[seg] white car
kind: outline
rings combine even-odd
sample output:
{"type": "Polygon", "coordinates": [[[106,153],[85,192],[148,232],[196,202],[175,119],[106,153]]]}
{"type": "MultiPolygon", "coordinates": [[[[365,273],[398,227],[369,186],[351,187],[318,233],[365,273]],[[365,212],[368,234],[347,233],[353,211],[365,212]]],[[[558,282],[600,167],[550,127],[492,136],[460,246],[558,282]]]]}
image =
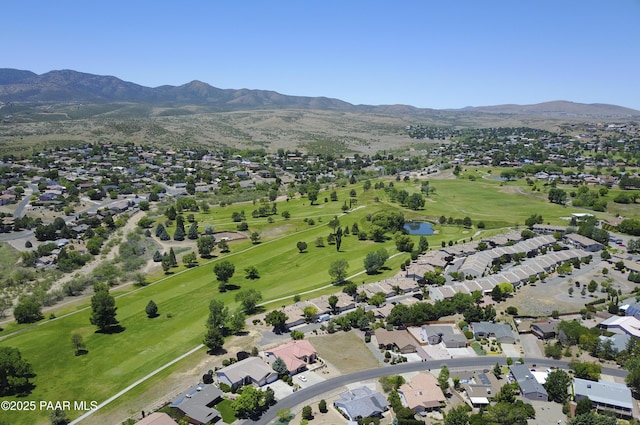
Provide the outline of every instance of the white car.
{"type": "Polygon", "coordinates": [[[307,381],[307,378],[303,375],[299,375],[298,378],[300,381],[305,382],[307,381]]]}

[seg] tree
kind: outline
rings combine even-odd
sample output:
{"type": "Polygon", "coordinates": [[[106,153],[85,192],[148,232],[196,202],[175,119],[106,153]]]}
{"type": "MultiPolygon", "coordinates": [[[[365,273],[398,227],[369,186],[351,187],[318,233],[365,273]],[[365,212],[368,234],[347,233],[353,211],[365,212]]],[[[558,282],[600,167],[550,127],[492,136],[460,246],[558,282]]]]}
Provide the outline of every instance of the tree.
{"type": "Polygon", "coordinates": [[[565,371],[559,369],[553,371],[548,374],[544,387],[547,391],[549,400],[551,400],[560,403],[564,403],[569,397],[568,389],[571,383],[571,379],[565,371]]]}
{"type": "Polygon", "coordinates": [[[228,244],[226,239],[222,239],[218,244],[218,248],[219,247],[221,252],[224,253],[226,253],[230,251],[228,244]]]}
{"type": "Polygon", "coordinates": [[[191,240],[195,240],[199,238],[198,226],[196,222],[195,222],[190,226],[187,237],[191,240]]]}
{"type": "Polygon", "coordinates": [[[306,405],[306,406],[303,407],[302,412],[302,418],[308,420],[312,420],[313,418],[313,414],[311,406],[306,405]]]}
{"type": "Polygon", "coordinates": [[[592,408],[592,404],[591,400],[587,397],[586,397],[579,399],[576,404],[575,417],[585,414],[590,413],[592,408]]]}
{"type": "Polygon", "coordinates": [[[419,241],[418,246],[418,250],[420,253],[424,253],[428,251],[429,245],[428,241],[426,237],[427,236],[421,235],[419,241]]]}
{"type": "Polygon", "coordinates": [[[222,333],[220,329],[215,327],[208,327],[203,340],[203,344],[209,348],[210,352],[215,352],[220,350],[223,346],[224,342],[224,338],[222,333]]]}
{"type": "Polygon", "coordinates": [[[149,318],[153,318],[158,316],[158,308],[154,301],[150,300],[147,305],[145,309],[146,314],[149,318]]]}
{"type": "Polygon", "coordinates": [[[57,408],[55,410],[51,411],[50,415],[50,419],[51,425],[67,425],[69,422],[65,412],[61,409],[57,408]]]}
{"type": "Polygon", "coordinates": [[[306,251],[307,249],[307,243],[303,241],[298,241],[296,245],[300,253],[302,253],[306,251]]]}
{"type": "Polygon", "coordinates": [[[319,411],[322,413],[326,413],[328,412],[326,400],[325,399],[321,399],[318,405],[319,411]]]}
{"type": "Polygon", "coordinates": [[[469,418],[468,411],[469,409],[467,405],[460,405],[451,409],[446,415],[444,419],[444,425],[469,425],[469,418]]]}
{"type": "Polygon", "coordinates": [[[42,314],[40,304],[34,300],[30,298],[25,298],[20,300],[14,309],[13,313],[17,323],[21,324],[24,323],[33,323],[40,320],[44,318],[42,314]]]}
{"type": "Polygon", "coordinates": [[[169,260],[172,268],[173,267],[177,267],[178,265],[178,264],[175,252],[171,246],[169,253],[169,260]]]}
{"type": "Polygon", "coordinates": [[[318,312],[317,308],[313,306],[305,306],[303,310],[303,314],[307,323],[311,322],[318,312]]]}
{"type": "Polygon", "coordinates": [[[98,332],[106,332],[119,324],[116,318],[116,312],[115,299],[110,295],[108,285],[99,283],[94,286],[94,294],[91,300],[92,312],[90,319],[90,323],[98,327],[98,332]]]}
{"type": "Polygon", "coordinates": [[[183,241],[185,238],[185,232],[183,228],[181,227],[176,227],[173,238],[176,241],[183,241]]]}
{"type": "Polygon", "coordinates": [[[344,259],[339,259],[331,263],[330,267],[329,272],[330,277],[332,278],[334,282],[340,282],[344,280],[347,276],[348,266],[349,268],[348,262],[344,259]]]}
{"type": "Polygon", "coordinates": [[[255,313],[257,308],[258,303],[263,300],[262,294],[258,291],[252,288],[247,290],[242,291],[236,294],[235,298],[236,302],[240,302],[242,306],[244,312],[249,315],[255,313]]]}
{"type": "Polygon", "coordinates": [[[197,246],[199,254],[204,258],[209,258],[211,253],[214,249],[216,241],[215,236],[210,235],[206,235],[197,239],[197,246]]]}
{"type": "Polygon", "coordinates": [[[5,346],[0,347],[0,396],[5,396],[17,394],[25,394],[29,392],[31,386],[28,379],[33,376],[32,365],[22,358],[20,351],[16,348],[5,346]]]}
{"type": "Polygon", "coordinates": [[[292,417],[291,410],[287,408],[283,409],[278,409],[277,414],[278,420],[282,423],[288,423],[291,419],[292,417]]]}
{"type": "Polygon", "coordinates": [[[587,290],[591,293],[595,292],[596,291],[598,287],[598,283],[594,280],[591,280],[588,285],[587,288],[587,290]]]}
{"type": "Polygon", "coordinates": [[[265,406],[265,396],[263,391],[252,386],[248,385],[243,387],[240,394],[230,405],[238,417],[245,417],[256,418],[261,413],[265,406]]]}
{"type": "Polygon", "coordinates": [[[443,365],[439,374],[437,378],[439,386],[443,393],[447,394],[446,393],[449,389],[449,381],[450,373],[448,367],[445,365],[443,365]]]}
{"type": "Polygon", "coordinates": [[[286,323],[289,318],[283,311],[279,310],[274,310],[270,312],[265,316],[265,323],[274,327],[274,332],[278,334],[286,331],[286,323]]]}
{"type": "Polygon", "coordinates": [[[224,329],[224,326],[228,319],[229,315],[229,310],[222,301],[218,300],[212,300],[209,305],[209,315],[206,324],[207,328],[211,327],[220,329],[224,329]]]}
{"type": "Polygon", "coordinates": [[[567,195],[565,191],[561,189],[557,188],[553,188],[549,190],[548,198],[551,203],[555,203],[563,205],[566,204],[567,199],[567,195]]]}
{"type": "Polygon", "coordinates": [[[337,296],[335,295],[330,295],[327,301],[331,309],[333,314],[336,314],[337,312],[337,304],[339,300],[337,296]]]}
{"type": "Polygon", "coordinates": [[[217,280],[226,284],[233,275],[235,271],[235,267],[232,263],[227,260],[223,260],[215,264],[214,268],[214,272],[217,278],[217,280]]]}
{"type": "Polygon", "coordinates": [[[385,248],[381,248],[378,250],[373,252],[369,252],[366,256],[364,260],[364,265],[365,269],[368,274],[373,274],[378,272],[384,265],[389,256],[385,248]]]}
{"type": "Polygon", "coordinates": [[[85,344],[84,344],[82,336],[80,334],[74,333],[71,337],[71,344],[75,351],[75,355],[77,356],[83,353],[85,349],[85,344]]]}
{"type": "Polygon", "coordinates": [[[260,237],[259,233],[254,231],[254,232],[251,233],[250,238],[251,242],[254,244],[258,244],[260,241],[260,237]]]}
{"type": "Polygon", "coordinates": [[[167,274],[169,271],[171,267],[171,262],[169,256],[165,253],[162,257],[161,261],[161,265],[165,274],[167,274]]]}
{"type": "Polygon", "coordinates": [[[182,261],[185,266],[189,268],[193,267],[197,265],[197,257],[194,251],[186,254],[182,257],[182,261]]]}
{"type": "Polygon", "coordinates": [[[244,269],[245,273],[245,277],[246,279],[255,280],[260,278],[260,275],[258,270],[257,267],[253,266],[248,266],[248,267],[244,269]]]}
{"type": "Polygon", "coordinates": [[[496,363],[493,369],[493,372],[496,377],[496,378],[500,379],[502,375],[502,369],[498,361],[496,363]]]}
{"type": "Polygon", "coordinates": [[[277,372],[279,376],[284,376],[288,374],[289,372],[287,366],[285,362],[282,358],[278,357],[271,363],[271,365],[272,369],[276,372],[277,372]]]}
{"type": "Polygon", "coordinates": [[[601,368],[600,364],[592,362],[582,362],[576,360],[569,362],[569,367],[574,371],[575,377],[594,381],[598,381],[600,378],[602,368],[601,368]]]}
{"type": "Polygon", "coordinates": [[[239,309],[230,315],[227,324],[230,333],[234,334],[238,334],[243,331],[246,325],[246,315],[242,309],[239,309]]]}
{"type": "Polygon", "coordinates": [[[618,422],[615,416],[610,416],[603,414],[597,414],[592,412],[588,412],[575,417],[571,419],[567,423],[567,425],[616,425],[618,422]]]}

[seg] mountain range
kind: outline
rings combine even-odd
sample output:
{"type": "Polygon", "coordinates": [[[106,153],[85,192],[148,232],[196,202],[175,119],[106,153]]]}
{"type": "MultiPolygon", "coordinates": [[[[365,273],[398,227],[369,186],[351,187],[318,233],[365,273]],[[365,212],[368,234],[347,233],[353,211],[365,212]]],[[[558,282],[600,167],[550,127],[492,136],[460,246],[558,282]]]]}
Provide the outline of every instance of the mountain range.
{"type": "Polygon", "coordinates": [[[296,109],[327,110],[351,112],[373,112],[389,114],[418,114],[443,112],[461,114],[477,113],[545,116],[631,118],[640,118],[640,111],[615,105],[603,104],[586,104],[563,101],[556,101],[530,105],[502,105],[443,110],[418,108],[408,105],[354,105],[338,99],[323,97],[290,96],[267,90],[221,89],[200,81],[194,81],[178,86],[165,85],[153,88],[125,81],[115,77],[97,75],[68,70],[57,70],[38,75],[32,71],[4,68],[0,70],[0,102],[5,103],[140,103],[171,107],[197,105],[211,110],[226,111],[254,109],[296,109]]]}

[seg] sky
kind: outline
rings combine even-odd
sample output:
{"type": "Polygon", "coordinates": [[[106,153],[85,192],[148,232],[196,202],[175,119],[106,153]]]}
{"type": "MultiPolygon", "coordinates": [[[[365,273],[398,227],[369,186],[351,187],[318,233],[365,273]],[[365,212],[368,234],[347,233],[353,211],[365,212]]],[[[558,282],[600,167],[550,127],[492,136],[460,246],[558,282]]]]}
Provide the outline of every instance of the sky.
{"type": "Polygon", "coordinates": [[[34,0],[3,2],[0,29],[0,68],[15,68],[41,73],[63,69],[116,77],[145,86],[181,85],[197,79],[219,88],[272,90],[287,95],[332,97],[356,104],[378,105],[401,104],[440,109],[505,104],[531,104],[555,100],[614,104],[640,110],[640,0],[400,0],[390,1],[366,0],[248,0],[154,1],[34,0]]]}

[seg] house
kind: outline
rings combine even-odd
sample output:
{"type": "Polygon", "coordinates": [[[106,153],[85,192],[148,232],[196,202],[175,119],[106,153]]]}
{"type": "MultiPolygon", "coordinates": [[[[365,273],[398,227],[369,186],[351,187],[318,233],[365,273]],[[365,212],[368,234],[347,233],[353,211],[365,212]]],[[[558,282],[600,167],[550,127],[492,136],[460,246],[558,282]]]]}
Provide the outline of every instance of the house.
{"type": "Polygon", "coordinates": [[[523,398],[531,400],[541,400],[548,401],[548,395],[546,390],[543,385],[539,382],[531,372],[528,367],[522,364],[515,364],[510,367],[510,373],[514,381],[518,383],[523,398]]]}
{"type": "Polygon", "coordinates": [[[216,375],[219,382],[228,385],[234,389],[246,385],[252,384],[258,386],[262,386],[273,382],[278,379],[278,374],[268,365],[258,357],[249,357],[220,369],[216,371],[216,375]]]}
{"type": "Polygon", "coordinates": [[[591,401],[596,410],[613,412],[616,416],[620,416],[629,418],[633,418],[633,401],[631,391],[625,384],[605,381],[598,381],[598,382],[577,378],[573,378],[573,388],[576,402],[587,397],[591,401]]]}
{"type": "Polygon", "coordinates": [[[173,399],[170,405],[178,410],[185,415],[189,417],[189,423],[196,425],[202,425],[215,422],[221,419],[221,415],[219,411],[211,407],[222,400],[222,391],[211,384],[197,384],[173,399]]]}
{"type": "Polygon", "coordinates": [[[514,344],[516,339],[510,326],[505,324],[486,322],[474,322],[470,324],[470,330],[472,330],[475,338],[484,338],[493,337],[500,342],[514,344]]]}
{"type": "Polygon", "coordinates": [[[380,417],[388,408],[388,404],[386,399],[382,394],[367,387],[363,386],[340,394],[339,398],[334,401],[334,406],[348,419],[352,421],[367,417],[380,417]]]}
{"type": "Polygon", "coordinates": [[[406,330],[395,330],[389,331],[382,328],[375,329],[375,334],[379,348],[384,348],[388,350],[396,350],[403,354],[414,353],[417,351],[417,343],[406,330]]]}
{"type": "Polygon", "coordinates": [[[315,362],[317,358],[317,352],[310,342],[306,340],[295,340],[288,343],[269,350],[265,350],[265,355],[268,362],[270,364],[278,358],[281,358],[285,363],[290,374],[296,374],[306,369],[308,364],[311,364],[315,362]]]}
{"type": "Polygon", "coordinates": [[[6,205],[11,203],[15,201],[16,200],[16,196],[12,194],[3,194],[1,195],[0,196],[0,206],[6,205]]]}
{"type": "Polygon", "coordinates": [[[620,352],[626,350],[628,344],[631,337],[626,334],[614,334],[610,336],[605,336],[603,335],[599,336],[600,344],[610,343],[613,350],[620,352]]]}
{"type": "Polygon", "coordinates": [[[555,320],[547,320],[549,321],[537,322],[531,324],[531,332],[539,338],[542,339],[546,339],[555,338],[558,333],[558,327],[559,321],[555,320]]]}
{"type": "Polygon", "coordinates": [[[613,316],[605,320],[600,323],[599,326],[604,329],[616,332],[622,332],[633,337],[640,338],[640,320],[633,316],[626,316],[622,317],[618,316],[613,316]]]}
{"type": "Polygon", "coordinates": [[[475,372],[469,379],[461,379],[462,387],[466,396],[473,407],[478,407],[490,405],[490,399],[498,392],[501,387],[501,381],[500,383],[494,374],[486,373],[479,373],[475,372]]]}
{"type": "Polygon", "coordinates": [[[438,381],[431,373],[421,372],[412,378],[409,382],[404,384],[399,387],[398,392],[400,396],[402,404],[417,413],[427,412],[434,410],[439,410],[446,400],[445,396],[438,385],[438,381]]]}
{"type": "Polygon", "coordinates": [[[426,341],[431,345],[436,345],[444,342],[445,348],[462,348],[466,347],[467,343],[466,337],[459,333],[454,332],[454,328],[450,325],[423,325],[421,329],[421,335],[422,341],[426,341]]]}
{"type": "Polygon", "coordinates": [[[565,243],[569,244],[586,251],[593,252],[602,250],[604,246],[600,243],[594,240],[578,234],[576,233],[566,234],[563,239],[565,243]]]}
{"type": "Polygon", "coordinates": [[[134,424],[136,425],[178,425],[168,414],[159,412],[154,412],[145,417],[139,421],[134,424]]]}

